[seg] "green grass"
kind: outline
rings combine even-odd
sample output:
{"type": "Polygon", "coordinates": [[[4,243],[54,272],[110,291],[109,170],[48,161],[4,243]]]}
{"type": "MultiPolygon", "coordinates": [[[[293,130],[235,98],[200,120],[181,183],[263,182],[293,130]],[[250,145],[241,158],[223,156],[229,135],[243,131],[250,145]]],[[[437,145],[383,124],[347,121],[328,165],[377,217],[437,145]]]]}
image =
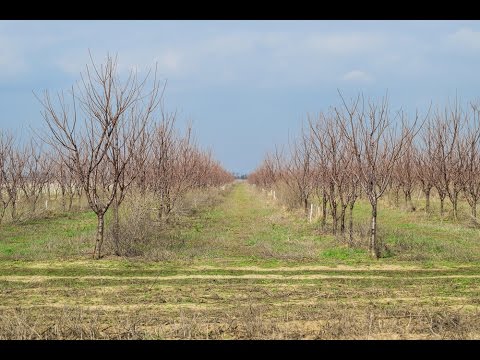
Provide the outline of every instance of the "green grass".
{"type": "MultiPolygon", "coordinates": [[[[175,263],[230,264],[240,266],[293,266],[297,264],[322,264],[330,266],[341,264],[374,264],[379,262],[389,264],[419,264],[425,267],[440,265],[454,265],[480,262],[480,229],[470,227],[464,218],[457,223],[447,219],[441,220],[435,214],[438,203],[432,198],[432,215],[426,215],[421,208],[414,213],[393,208],[386,199],[381,201],[378,220],[379,238],[385,245],[380,261],[371,260],[365,248],[349,249],[344,242],[336,239],[326,231],[318,233],[318,223],[308,224],[300,212],[290,212],[283,209],[264,194],[245,183],[240,183],[232,187],[215,201],[187,216],[179,216],[171,225],[159,230],[164,241],[161,260],[175,263]]],[[[3,224],[0,228],[0,259],[84,259],[91,255],[95,226],[95,215],[90,211],[51,215],[47,217],[15,223],[3,224]]],[[[355,228],[358,232],[356,238],[366,243],[370,211],[369,203],[360,199],[354,210],[355,228]]],[[[154,248],[161,243],[153,243],[146,246],[154,248]]]]}
{"type": "MultiPolygon", "coordinates": [[[[64,214],[56,214],[41,218],[14,223],[4,224],[0,226],[0,258],[22,257],[29,258],[34,258],[39,256],[48,257],[55,257],[59,253],[55,250],[65,249],[65,245],[84,236],[90,235],[94,232],[96,225],[96,218],[94,212],[88,211],[86,212],[80,212],[64,214]],[[52,243],[54,246],[47,246],[52,243]]],[[[82,244],[86,247],[89,244],[82,244]]],[[[78,251],[78,247],[73,248],[78,251]]],[[[61,251],[62,255],[66,251],[61,251]]]]}

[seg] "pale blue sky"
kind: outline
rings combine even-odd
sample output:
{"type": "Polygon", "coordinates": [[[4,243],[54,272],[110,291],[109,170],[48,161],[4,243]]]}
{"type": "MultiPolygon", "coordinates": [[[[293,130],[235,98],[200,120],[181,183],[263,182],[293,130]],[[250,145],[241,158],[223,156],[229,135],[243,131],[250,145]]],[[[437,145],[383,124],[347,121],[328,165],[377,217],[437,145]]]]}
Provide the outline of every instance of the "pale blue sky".
{"type": "Polygon", "coordinates": [[[118,53],[119,69],[124,72],[134,66],[141,71],[158,62],[161,77],[168,80],[165,103],[168,110],[178,109],[182,121],[192,120],[199,142],[206,147],[211,147],[217,157],[228,170],[247,173],[256,167],[267,150],[272,149],[275,143],[285,143],[289,133],[295,133],[308,112],[318,112],[338,103],[337,87],[349,96],[361,91],[367,95],[380,96],[388,89],[393,109],[402,106],[408,111],[426,108],[430,102],[440,105],[457,94],[465,100],[480,99],[480,21],[0,21],[0,127],[15,130],[39,126],[42,121],[39,104],[32,93],[48,89],[52,91],[66,89],[79,79],[79,73],[89,60],[88,49],[92,51],[95,59],[102,60],[107,52],[118,53]]]}

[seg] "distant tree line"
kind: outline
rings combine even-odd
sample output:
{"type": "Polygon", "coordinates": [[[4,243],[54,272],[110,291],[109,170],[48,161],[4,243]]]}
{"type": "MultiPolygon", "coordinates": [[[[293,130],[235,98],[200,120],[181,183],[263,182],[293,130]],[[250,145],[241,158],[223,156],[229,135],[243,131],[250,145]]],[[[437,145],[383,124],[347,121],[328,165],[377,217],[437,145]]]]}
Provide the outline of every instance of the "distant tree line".
{"type": "Polygon", "coordinates": [[[232,175],[235,179],[240,180],[246,180],[248,178],[248,174],[244,174],[236,172],[232,172],[232,175]]]}

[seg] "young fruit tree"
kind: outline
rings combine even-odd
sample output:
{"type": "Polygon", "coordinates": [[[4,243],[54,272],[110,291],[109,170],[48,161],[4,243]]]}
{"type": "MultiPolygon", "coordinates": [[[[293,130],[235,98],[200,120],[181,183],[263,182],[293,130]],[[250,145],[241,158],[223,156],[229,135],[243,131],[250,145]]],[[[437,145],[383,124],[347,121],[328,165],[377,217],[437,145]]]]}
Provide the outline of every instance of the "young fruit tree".
{"type": "Polygon", "coordinates": [[[42,113],[47,127],[41,136],[43,140],[61,154],[65,164],[81,185],[90,207],[97,217],[97,231],[93,256],[96,260],[101,257],[101,249],[104,237],[104,224],[105,214],[113,201],[120,202],[126,189],[132,182],[136,172],[128,171],[133,165],[134,154],[147,125],[154,115],[164,93],[155,72],[149,71],[141,79],[133,69],[123,82],[119,75],[117,58],[108,55],[105,64],[96,65],[91,57],[91,64],[87,65],[77,86],[73,86],[68,94],[61,92],[53,99],[46,90],[41,98],[37,96],[43,107],[42,113]]]}
{"type": "Polygon", "coordinates": [[[368,100],[366,104],[362,94],[348,104],[340,92],[342,103],[341,109],[335,108],[339,127],[349,143],[357,163],[353,168],[363,190],[371,205],[371,222],[369,246],[369,251],[374,258],[379,258],[380,250],[377,238],[377,225],[378,203],[385,191],[391,179],[394,167],[398,160],[403,154],[406,140],[413,136],[418,117],[418,115],[413,125],[409,126],[403,112],[398,113],[401,126],[400,132],[396,126],[397,122],[391,116],[387,96],[379,102],[368,100]]]}
{"type": "Polygon", "coordinates": [[[12,194],[10,190],[8,174],[10,165],[9,160],[9,156],[11,152],[13,140],[13,136],[11,134],[7,134],[3,132],[0,132],[0,206],[1,204],[0,213],[0,224],[1,224],[5,215],[6,211],[12,200],[12,194]]]}

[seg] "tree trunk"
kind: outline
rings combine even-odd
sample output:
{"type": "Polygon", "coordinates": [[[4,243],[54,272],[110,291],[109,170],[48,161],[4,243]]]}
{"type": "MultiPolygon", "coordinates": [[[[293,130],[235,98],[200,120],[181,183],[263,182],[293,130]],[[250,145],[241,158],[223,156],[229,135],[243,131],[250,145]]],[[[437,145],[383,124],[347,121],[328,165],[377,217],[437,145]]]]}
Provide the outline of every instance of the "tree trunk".
{"type": "Polygon", "coordinates": [[[395,189],[395,205],[398,209],[399,205],[399,189],[397,186],[395,189]]]}
{"type": "Polygon", "coordinates": [[[37,202],[35,198],[33,198],[32,203],[32,213],[34,214],[36,210],[36,206],[37,202]]]}
{"type": "Polygon", "coordinates": [[[70,195],[69,194],[68,210],[70,212],[72,208],[73,202],[73,198],[74,194],[70,195]]]}
{"type": "Polygon", "coordinates": [[[2,222],[6,212],[6,208],[8,208],[4,205],[6,204],[3,204],[2,209],[0,216],[0,226],[2,222]]]}
{"type": "Polygon", "coordinates": [[[308,205],[308,201],[307,197],[304,197],[303,202],[304,209],[305,215],[308,219],[309,212],[308,205]]]}
{"type": "Polygon", "coordinates": [[[474,201],[472,206],[471,207],[471,214],[474,219],[478,218],[477,217],[476,207],[477,203],[478,202],[474,201]]]}
{"type": "Polygon", "coordinates": [[[445,197],[440,196],[440,214],[442,218],[444,215],[444,199],[445,197]]]}
{"type": "Polygon", "coordinates": [[[353,209],[354,205],[352,202],[349,207],[349,246],[352,247],[353,247],[353,209]]]}
{"type": "Polygon", "coordinates": [[[336,235],[337,231],[337,205],[335,202],[333,205],[331,201],[330,204],[332,219],[332,234],[335,235],[336,235]]]}
{"type": "Polygon", "coordinates": [[[341,234],[344,235],[345,233],[345,218],[347,205],[343,205],[341,206],[340,223],[341,221],[340,228],[341,234]]]}
{"type": "Polygon", "coordinates": [[[326,225],[327,209],[327,197],[325,192],[323,192],[322,201],[322,219],[321,221],[322,229],[324,229],[326,225]]]}
{"type": "Polygon", "coordinates": [[[158,220],[161,221],[163,217],[164,213],[164,198],[163,191],[160,191],[159,201],[158,214],[158,220]]]}
{"type": "Polygon", "coordinates": [[[425,211],[427,214],[430,210],[430,189],[425,189],[424,191],[426,198],[425,207],[425,211]]]}
{"type": "Polygon", "coordinates": [[[81,202],[82,192],[80,191],[77,192],[78,198],[78,208],[80,212],[82,208],[81,207],[81,202]]]}
{"type": "Polygon", "coordinates": [[[369,249],[371,256],[378,260],[379,257],[377,239],[377,203],[375,202],[372,206],[371,230],[369,249]]]}
{"type": "Polygon", "coordinates": [[[66,210],[66,205],[65,190],[66,189],[62,188],[61,193],[61,199],[62,211],[65,212],[66,210]]]}
{"type": "Polygon", "coordinates": [[[112,204],[113,208],[113,217],[112,230],[112,234],[115,252],[115,255],[120,256],[119,235],[119,206],[118,201],[116,196],[112,204]]]}
{"type": "Polygon", "coordinates": [[[453,217],[454,221],[457,221],[458,219],[458,196],[454,194],[452,202],[453,212],[453,217]]]}
{"type": "Polygon", "coordinates": [[[15,221],[17,217],[16,205],[16,201],[14,200],[12,200],[11,213],[12,220],[15,221]]]}
{"type": "Polygon", "coordinates": [[[94,259],[100,259],[101,255],[101,247],[103,243],[104,235],[104,213],[98,213],[97,216],[97,231],[95,247],[94,252],[94,259]]]}
{"type": "Polygon", "coordinates": [[[414,207],[411,195],[411,191],[408,191],[407,194],[407,199],[409,210],[413,212],[414,210],[415,212],[415,207],[414,207]]]}

